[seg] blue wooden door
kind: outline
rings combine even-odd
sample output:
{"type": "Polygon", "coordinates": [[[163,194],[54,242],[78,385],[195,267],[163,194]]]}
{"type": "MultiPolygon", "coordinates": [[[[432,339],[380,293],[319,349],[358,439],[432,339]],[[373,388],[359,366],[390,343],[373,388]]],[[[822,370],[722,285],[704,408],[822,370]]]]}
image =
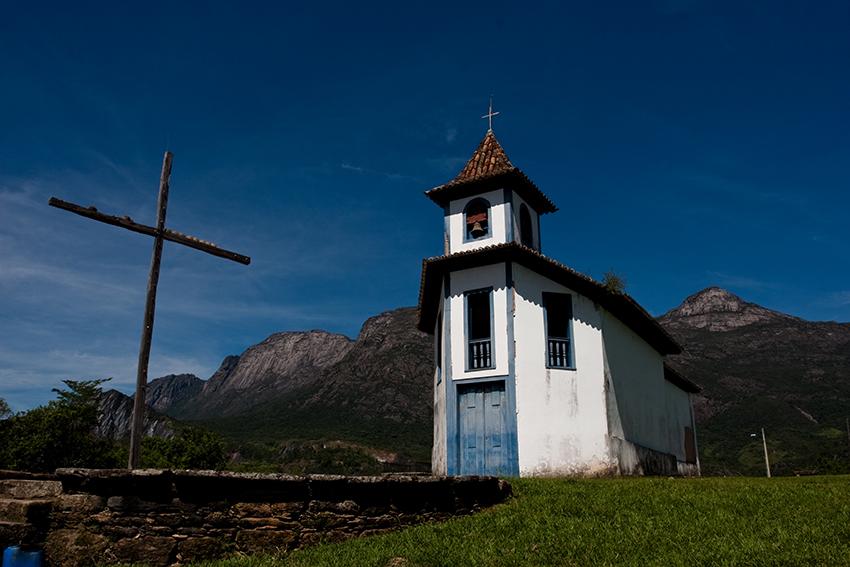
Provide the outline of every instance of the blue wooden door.
{"type": "Polygon", "coordinates": [[[458,387],[458,416],[460,443],[460,474],[469,475],[509,475],[510,471],[506,427],[506,412],[505,385],[503,381],[476,384],[462,385],[458,387]]]}

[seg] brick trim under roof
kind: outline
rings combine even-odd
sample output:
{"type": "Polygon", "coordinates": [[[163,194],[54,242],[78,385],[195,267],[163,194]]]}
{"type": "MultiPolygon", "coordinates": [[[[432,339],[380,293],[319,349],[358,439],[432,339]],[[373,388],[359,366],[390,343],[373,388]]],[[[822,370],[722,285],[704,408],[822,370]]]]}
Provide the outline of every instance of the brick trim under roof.
{"type": "Polygon", "coordinates": [[[494,189],[505,187],[516,190],[539,214],[557,211],[557,207],[525,174],[511,163],[492,131],[488,131],[476,150],[459,174],[452,181],[424,192],[427,196],[440,206],[445,206],[450,201],[494,189]]]}
{"type": "Polygon", "coordinates": [[[433,334],[444,274],[458,270],[509,261],[516,262],[593,300],[619,319],[662,355],[681,353],[681,347],[663,327],[629,295],[608,290],[604,285],[532,249],[515,242],[511,242],[423,260],[419,297],[419,314],[418,327],[421,331],[433,334]]]}

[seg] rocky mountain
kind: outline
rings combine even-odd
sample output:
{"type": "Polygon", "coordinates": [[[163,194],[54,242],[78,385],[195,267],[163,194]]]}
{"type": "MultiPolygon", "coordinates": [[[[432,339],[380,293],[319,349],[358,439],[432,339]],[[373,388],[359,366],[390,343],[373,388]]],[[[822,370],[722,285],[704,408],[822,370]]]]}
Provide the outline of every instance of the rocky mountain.
{"type": "Polygon", "coordinates": [[[417,310],[409,308],[384,313],[367,320],[352,347],[339,362],[327,368],[321,379],[304,402],[305,409],[316,409],[330,406],[365,417],[376,416],[399,423],[432,421],[432,397],[433,355],[432,338],[416,329],[417,310]]]}
{"type": "Polygon", "coordinates": [[[170,409],[181,407],[189,400],[194,399],[202,390],[205,382],[193,374],[184,374],[172,375],[174,374],[155,379],[148,383],[146,394],[146,404],[155,411],[163,413],[170,409]]]}
{"type": "Polygon", "coordinates": [[[713,286],[689,297],[679,306],[658,319],[684,347],[684,353],[670,359],[671,365],[704,388],[694,402],[702,464],[707,472],[722,473],[760,474],[763,470],[760,437],[749,436],[765,426],[774,472],[785,474],[850,470],[846,421],[850,413],[850,323],[810,322],[749,303],[727,291],[713,286]]]}
{"type": "Polygon", "coordinates": [[[767,309],[752,303],[745,302],[739,297],[723,289],[716,287],[710,287],[686,298],[681,305],[662,316],[659,320],[668,330],[676,328],[688,328],[705,329],[709,331],[727,331],[756,323],[779,322],[793,318],[787,315],[767,309]]]}
{"type": "MultiPolygon", "coordinates": [[[[97,431],[98,435],[114,439],[123,439],[129,437],[133,407],[133,399],[117,390],[111,389],[102,393],[99,405],[99,421],[97,431]]],[[[171,438],[174,434],[174,427],[170,419],[154,411],[148,411],[145,420],[144,435],[171,438]]]]}
{"type": "Polygon", "coordinates": [[[367,319],[355,341],[341,335],[318,331],[276,333],[238,356],[227,356],[210,380],[201,381],[190,375],[168,376],[151,381],[147,398],[150,406],[174,418],[202,423],[232,439],[261,442],[326,439],[365,444],[379,450],[388,450],[410,459],[421,460],[429,458],[432,414],[432,338],[416,330],[416,308],[401,308],[367,319]]]}
{"type": "Polygon", "coordinates": [[[190,398],[184,398],[180,403],[162,408],[166,413],[186,419],[199,419],[240,414],[268,400],[283,397],[292,392],[316,385],[321,380],[324,370],[338,363],[353,347],[352,340],[342,335],[315,330],[306,332],[285,332],[273,334],[260,343],[249,348],[240,356],[227,356],[211,379],[202,384],[200,391],[190,398]]]}

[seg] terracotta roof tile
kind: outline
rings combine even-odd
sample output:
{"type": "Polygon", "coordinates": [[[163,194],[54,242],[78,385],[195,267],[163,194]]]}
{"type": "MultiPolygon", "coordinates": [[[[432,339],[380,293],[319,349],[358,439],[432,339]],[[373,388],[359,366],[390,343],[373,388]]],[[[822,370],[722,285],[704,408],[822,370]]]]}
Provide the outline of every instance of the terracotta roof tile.
{"type": "Polygon", "coordinates": [[[489,130],[465,166],[452,182],[468,181],[487,176],[510,171],[515,169],[493,132],[489,130]]]}
{"type": "Polygon", "coordinates": [[[557,211],[557,207],[521,170],[513,165],[492,131],[488,131],[468,162],[457,176],[449,182],[427,191],[426,195],[437,204],[444,206],[451,200],[470,196],[474,194],[499,188],[509,188],[514,190],[540,214],[548,213],[557,211]]]}

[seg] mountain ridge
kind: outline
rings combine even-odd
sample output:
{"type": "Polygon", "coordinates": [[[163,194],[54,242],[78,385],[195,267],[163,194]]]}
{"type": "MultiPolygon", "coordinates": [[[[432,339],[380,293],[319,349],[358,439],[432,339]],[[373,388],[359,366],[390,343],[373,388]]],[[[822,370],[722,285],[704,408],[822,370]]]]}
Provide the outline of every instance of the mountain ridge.
{"type": "Polygon", "coordinates": [[[798,318],[745,301],[738,296],[722,288],[715,286],[711,286],[689,296],[678,306],[658,317],[659,322],[665,323],[669,326],[687,326],[699,328],[707,328],[714,331],[726,331],[755,323],[785,319],[798,319],[798,318]]]}

